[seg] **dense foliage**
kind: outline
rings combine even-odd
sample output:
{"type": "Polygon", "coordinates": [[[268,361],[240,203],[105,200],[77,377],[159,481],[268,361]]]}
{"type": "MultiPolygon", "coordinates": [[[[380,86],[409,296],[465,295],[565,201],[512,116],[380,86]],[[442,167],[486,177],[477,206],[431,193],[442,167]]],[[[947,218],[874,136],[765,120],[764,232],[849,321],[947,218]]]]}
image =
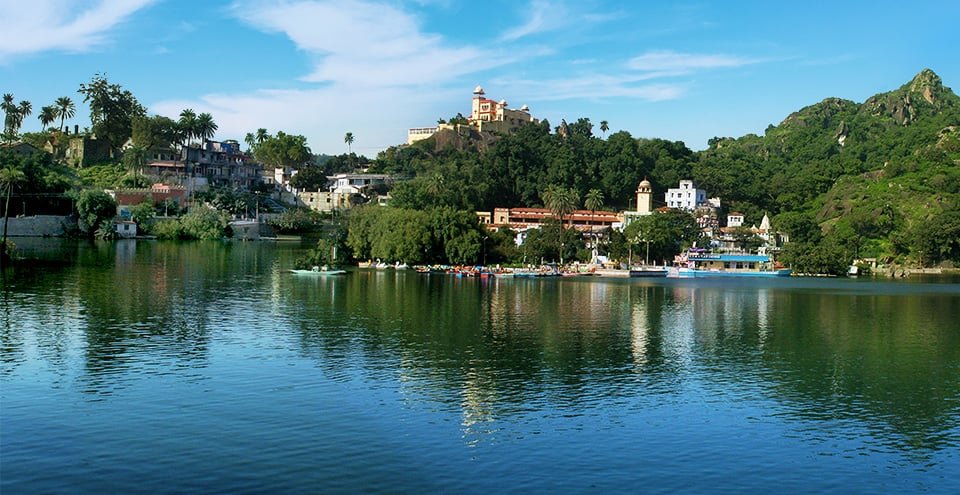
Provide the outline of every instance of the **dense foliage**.
{"type": "Polygon", "coordinates": [[[93,235],[99,230],[108,231],[112,228],[111,221],[116,214],[117,204],[113,198],[102,190],[92,189],[84,189],[79,192],[76,199],[76,207],[79,218],[79,223],[81,231],[88,233],[88,235],[93,235]]]}
{"type": "MultiPolygon", "coordinates": [[[[546,121],[524,126],[516,133],[491,139],[473,132],[442,130],[427,140],[381,152],[373,169],[410,178],[393,191],[393,205],[420,210],[442,206],[468,211],[521,206],[545,206],[545,192],[551,188],[566,188],[582,199],[596,189],[611,209],[631,208],[636,186],[645,176],[652,181],[657,200],[682,179],[692,179],[711,196],[723,198],[722,218],[730,210],[744,213],[748,223],[757,223],[765,213],[774,218],[774,227],[796,236],[786,258],[820,272],[834,273],[857,257],[875,257],[889,261],[927,263],[960,260],[950,241],[936,242],[940,237],[922,235],[924,225],[944,223],[948,232],[960,197],[960,99],[932,72],[926,69],[898,90],[877,95],[860,104],[832,97],[794,113],[777,126],[768,126],[764,136],[710,139],[709,148],[695,154],[682,143],[653,139],[636,139],[623,130],[604,139],[595,138],[588,118],[551,128],[546,121]],[[820,261],[831,256],[840,258],[827,264],[820,261]],[[817,228],[817,236],[811,236],[810,226],[817,228]]],[[[744,234],[741,243],[748,248],[757,242],[744,234]]]]}
{"type": "Polygon", "coordinates": [[[456,264],[467,264],[480,262],[488,235],[478,223],[473,213],[444,207],[423,210],[389,207],[366,206],[353,209],[349,214],[347,244],[356,259],[379,259],[390,262],[425,263],[440,262],[456,264]]]}

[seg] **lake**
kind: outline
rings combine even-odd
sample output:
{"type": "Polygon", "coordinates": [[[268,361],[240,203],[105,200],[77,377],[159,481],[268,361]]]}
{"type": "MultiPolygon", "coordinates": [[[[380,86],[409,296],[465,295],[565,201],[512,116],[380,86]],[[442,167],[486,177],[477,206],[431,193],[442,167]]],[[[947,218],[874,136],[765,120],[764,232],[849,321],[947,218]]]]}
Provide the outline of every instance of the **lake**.
{"type": "Polygon", "coordinates": [[[354,270],[342,277],[302,277],[285,272],[305,249],[296,243],[172,243],[131,241],[97,243],[14,238],[27,261],[3,271],[0,304],[0,484],[1,493],[616,493],[960,493],[960,284],[949,278],[896,281],[873,279],[642,280],[577,277],[558,279],[465,279],[412,272],[354,270]]]}

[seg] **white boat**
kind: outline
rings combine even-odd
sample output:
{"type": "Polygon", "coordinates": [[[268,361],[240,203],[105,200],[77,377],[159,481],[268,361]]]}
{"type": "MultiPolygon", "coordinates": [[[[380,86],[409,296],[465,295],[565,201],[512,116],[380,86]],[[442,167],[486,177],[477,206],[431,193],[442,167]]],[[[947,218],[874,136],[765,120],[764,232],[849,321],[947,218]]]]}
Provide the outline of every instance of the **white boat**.
{"type": "Polygon", "coordinates": [[[293,269],[289,270],[292,274],[299,275],[321,276],[330,275],[342,275],[348,272],[345,270],[332,268],[324,266],[323,267],[315,266],[310,269],[293,269]]]}

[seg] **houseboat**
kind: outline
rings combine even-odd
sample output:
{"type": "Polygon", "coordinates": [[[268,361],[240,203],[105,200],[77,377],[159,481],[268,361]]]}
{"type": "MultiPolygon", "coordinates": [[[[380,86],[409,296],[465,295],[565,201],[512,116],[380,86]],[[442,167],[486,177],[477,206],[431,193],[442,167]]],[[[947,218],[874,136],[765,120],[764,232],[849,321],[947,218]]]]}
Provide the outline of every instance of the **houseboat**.
{"type": "Polygon", "coordinates": [[[675,278],[725,277],[789,277],[792,270],[777,265],[768,255],[695,253],[691,252],[679,258],[677,267],[671,268],[668,276],[675,278]]]}

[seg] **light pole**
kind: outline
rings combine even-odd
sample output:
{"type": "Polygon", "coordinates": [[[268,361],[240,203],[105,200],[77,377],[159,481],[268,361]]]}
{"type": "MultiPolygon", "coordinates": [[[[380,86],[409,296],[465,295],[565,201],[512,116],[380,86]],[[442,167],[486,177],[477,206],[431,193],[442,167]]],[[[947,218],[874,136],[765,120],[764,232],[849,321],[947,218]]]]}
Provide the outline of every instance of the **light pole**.
{"type": "Polygon", "coordinates": [[[486,253],[485,246],[486,241],[488,238],[488,236],[483,236],[482,241],[482,250],[483,262],[483,266],[486,267],[487,263],[486,253]]]}

